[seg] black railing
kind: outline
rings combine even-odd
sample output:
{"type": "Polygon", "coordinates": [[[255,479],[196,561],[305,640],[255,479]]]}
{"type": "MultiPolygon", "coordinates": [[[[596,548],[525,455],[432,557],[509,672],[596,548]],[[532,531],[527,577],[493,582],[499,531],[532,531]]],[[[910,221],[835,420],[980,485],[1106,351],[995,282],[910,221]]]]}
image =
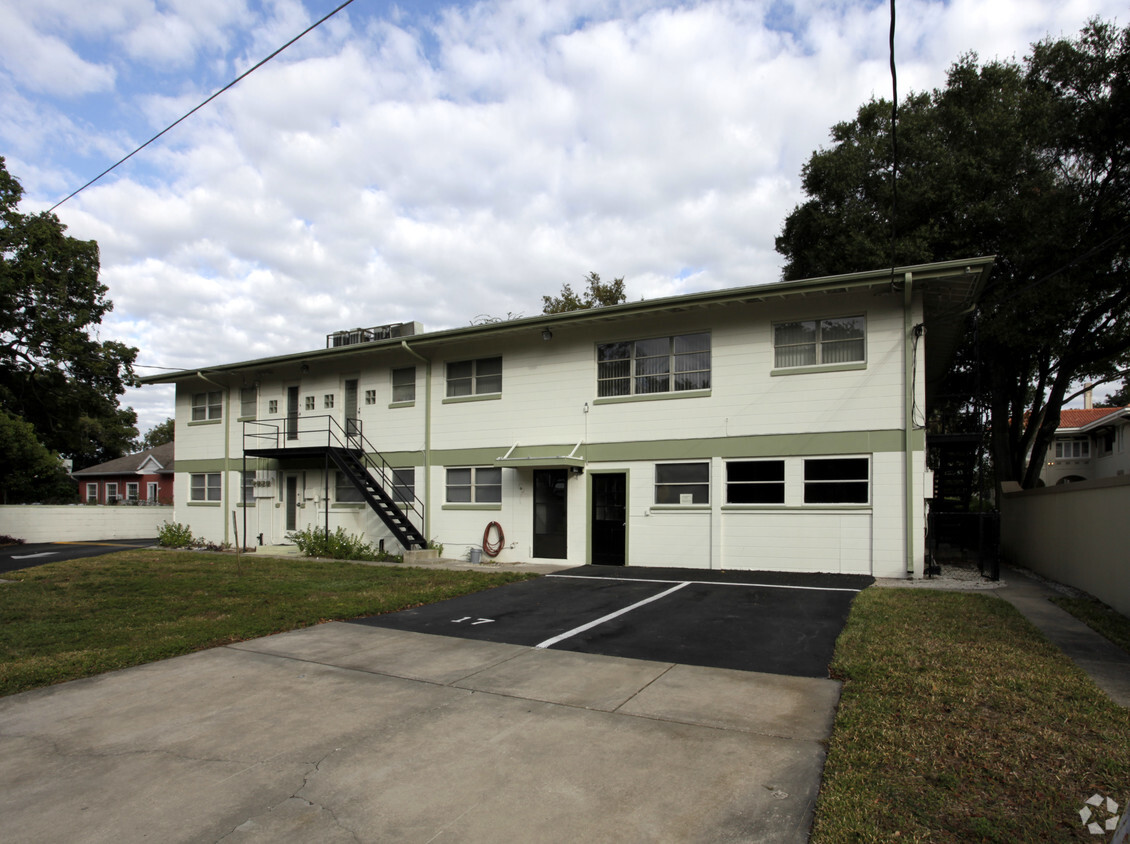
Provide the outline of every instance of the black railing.
{"type": "Polygon", "coordinates": [[[297,452],[304,449],[342,449],[353,453],[389,496],[406,509],[405,516],[417,524],[424,525],[424,504],[416,494],[413,482],[410,501],[402,493],[407,487],[381,453],[377,451],[364,435],[362,419],[347,419],[344,425],[332,415],[317,415],[273,420],[248,420],[243,423],[243,449],[245,453],[257,451],[297,452]]]}

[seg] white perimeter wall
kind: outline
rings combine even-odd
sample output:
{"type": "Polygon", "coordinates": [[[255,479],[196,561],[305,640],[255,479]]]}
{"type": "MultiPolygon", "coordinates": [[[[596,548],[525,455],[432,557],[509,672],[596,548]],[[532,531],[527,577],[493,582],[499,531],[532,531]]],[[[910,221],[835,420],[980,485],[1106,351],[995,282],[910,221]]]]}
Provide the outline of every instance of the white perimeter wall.
{"type": "Polygon", "coordinates": [[[1001,550],[1007,559],[1052,580],[1086,591],[1123,614],[1130,617],[1130,549],[1127,544],[1126,516],[1130,511],[1130,476],[1112,478],[1029,490],[1006,491],[1001,501],[1001,550]]]}
{"type": "Polygon", "coordinates": [[[110,539],[133,539],[157,537],[162,523],[173,520],[172,506],[38,505],[0,505],[0,533],[24,540],[29,543],[60,541],[88,541],[110,539]]]}

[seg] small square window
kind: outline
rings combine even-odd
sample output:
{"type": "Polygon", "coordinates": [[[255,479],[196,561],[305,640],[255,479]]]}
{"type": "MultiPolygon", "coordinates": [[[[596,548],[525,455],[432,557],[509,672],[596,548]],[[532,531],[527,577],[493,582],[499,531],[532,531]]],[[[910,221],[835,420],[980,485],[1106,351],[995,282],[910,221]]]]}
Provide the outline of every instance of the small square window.
{"type": "Polygon", "coordinates": [[[323,407],[326,409],[332,409],[334,406],[334,394],[325,394],[323,398],[323,407]]]}
{"type": "Polygon", "coordinates": [[[311,411],[316,409],[316,400],[314,396],[306,396],[304,402],[304,406],[306,411],[311,411]]]}
{"type": "Polygon", "coordinates": [[[366,389],[364,396],[364,403],[367,405],[376,405],[376,389],[366,389]]]}
{"type": "Polygon", "coordinates": [[[278,412],[278,400],[268,400],[268,413],[271,415],[276,415],[278,412]]]}

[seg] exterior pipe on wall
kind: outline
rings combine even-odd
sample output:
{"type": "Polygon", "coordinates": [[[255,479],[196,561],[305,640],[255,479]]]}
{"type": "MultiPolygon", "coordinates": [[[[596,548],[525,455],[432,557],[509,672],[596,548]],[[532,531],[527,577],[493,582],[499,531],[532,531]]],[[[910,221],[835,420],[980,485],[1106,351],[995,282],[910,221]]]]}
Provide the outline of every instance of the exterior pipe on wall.
{"type": "MultiPolygon", "coordinates": [[[[219,388],[224,393],[224,408],[222,418],[224,429],[224,453],[221,489],[221,509],[226,512],[226,503],[228,499],[229,468],[230,454],[230,388],[220,384],[204,375],[202,371],[197,371],[196,375],[202,380],[219,388]]],[[[228,542],[229,532],[227,520],[223,519],[224,531],[223,542],[228,542]]],[[[246,536],[246,508],[244,508],[244,533],[246,536]]]]}
{"type": "Polygon", "coordinates": [[[904,439],[904,486],[905,490],[904,511],[904,533],[906,560],[906,572],[909,577],[913,576],[915,570],[914,501],[914,443],[913,416],[914,398],[913,391],[917,380],[912,369],[916,363],[913,353],[913,273],[907,272],[904,276],[903,294],[904,298],[904,439]]]}
{"type": "Polygon", "coordinates": [[[432,487],[430,470],[431,466],[431,420],[432,390],[432,361],[410,347],[406,341],[402,340],[401,345],[404,350],[425,364],[425,418],[424,467],[425,492],[424,505],[424,524],[421,529],[425,539],[432,540],[430,535],[432,487]]]}

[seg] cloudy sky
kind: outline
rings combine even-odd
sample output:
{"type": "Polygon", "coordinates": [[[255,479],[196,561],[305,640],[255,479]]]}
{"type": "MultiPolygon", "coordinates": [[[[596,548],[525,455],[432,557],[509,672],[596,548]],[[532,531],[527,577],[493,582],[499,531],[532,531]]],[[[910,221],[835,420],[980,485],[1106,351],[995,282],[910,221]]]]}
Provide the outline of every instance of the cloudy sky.
{"type": "MultiPolygon", "coordinates": [[[[772,245],[786,214],[802,199],[798,184],[803,161],[868,97],[890,97],[887,0],[728,0],[679,3],[656,0],[487,0],[479,3],[356,1],[109,175],[56,210],[72,236],[97,239],[114,309],[100,335],[140,347],[139,374],[220,363],[324,346],[324,334],[346,328],[418,319],[429,330],[465,325],[481,316],[536,315],[544,295],[582,286],[588,271],[625,279],[630,300],[779,280],[781,262],[772,245]]],[[[0,5],[0,155],[25,188],[25,212],[50,207],[340,4],[337,0],[5,0],[0,5]]],[[[946,68],[963,53],[1022,59],[1036,39],[1077,33],[1090,15],[1125,23],[1126,0],[898,0],[896,49],[900,95],[943,85],[946,68]]],[[[173,413],[171,388],[148,387],[128,393],[142,432],[173,413]]]]}

